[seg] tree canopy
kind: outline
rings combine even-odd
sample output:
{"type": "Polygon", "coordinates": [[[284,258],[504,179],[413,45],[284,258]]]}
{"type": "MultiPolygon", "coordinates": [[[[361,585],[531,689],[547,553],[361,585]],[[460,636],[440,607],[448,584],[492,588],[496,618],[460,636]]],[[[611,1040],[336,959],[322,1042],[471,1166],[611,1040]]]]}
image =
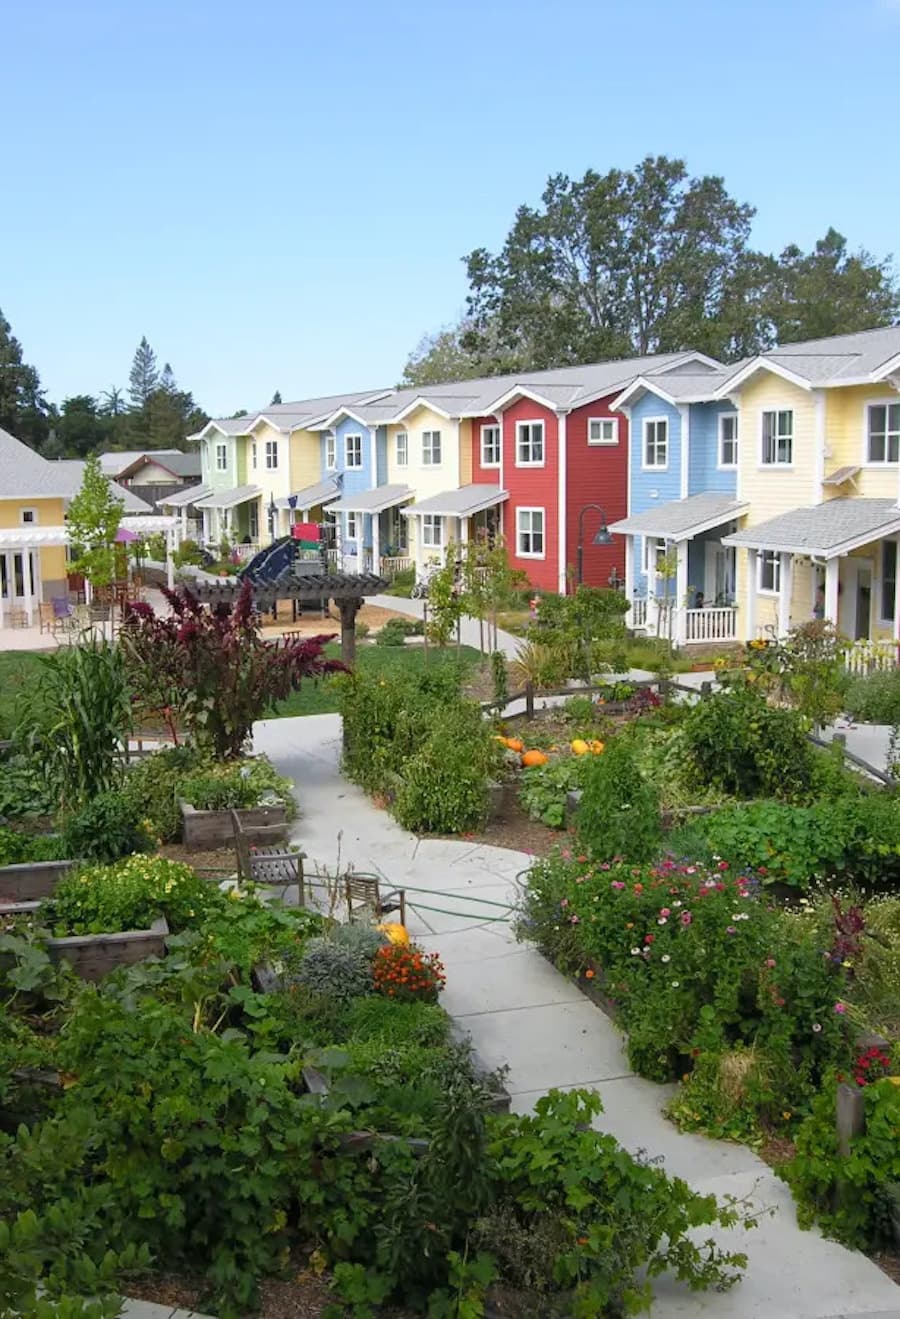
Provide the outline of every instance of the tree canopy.
{"type": "Polygon", "coordinates": [[[10,324],[0,310],[0,426],[33,448],[40,449],[50,435],[50,410],[45,400],[37,370],[24,362],[21,344],[12,333],[10,324]]]}
{"type": "Polygon", "coordinates": [[[791,244],[778,257],[755,250],[750,243],[754,208],[732,197],[720,176],[691,177],[683,160],[648,156],[631,170],[587,171],[581,180],[558,174],[549,178],[538,207],[520,206],[502,248],[496,254],[480,247],[464,257],[469,285],[466,314],[460,324],[423,339],[407,361],[403,384],[421,384],[524,369],[540,369],[613,357],[695,348],[729,361],[784,343],[891,324],[900,316],[900,292],[890,259],[877,259],[865,251],[849,252],[846,238],[831,227],[809,254],[791,244]]]}

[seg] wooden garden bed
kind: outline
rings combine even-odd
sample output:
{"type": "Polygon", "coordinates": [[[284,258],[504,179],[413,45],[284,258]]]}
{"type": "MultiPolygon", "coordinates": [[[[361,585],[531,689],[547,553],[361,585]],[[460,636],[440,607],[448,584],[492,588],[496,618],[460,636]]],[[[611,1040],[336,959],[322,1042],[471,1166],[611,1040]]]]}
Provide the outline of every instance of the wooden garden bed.
{"type": "MultiPolygon", "coordinates": [[[[190,851],[211,851],[233,846],[232,813],[230,809],[216,810],[198,810],[187,802],[179,801],[182,821],[182,837],[185,848],[190,851]]],[[[273,805],[240,809],[236,813],[251,846],[263,840],[271,842],[271,837],[264,836],[258,841],[254,836],[255,829],[281,825],[287,830],[287,814],[285,805],[273,805]]]]}
{"type": "Polygon", "coordinates": [[[54,890],[58,881],[76,865],[71,859],[41,862],[26,862],[0,867],[0,905],[10,903],[34,902],[50,896],[54,890]]]}
{"type": "MultiPolygon", "coordinates": [[[[55,963],[67,962],[81,979],[96,981],[118,967],[131,965],[148,957],[164,957],[169,929],[165,918],[161,917],[154,922],[149,929],[120,932],[51,937],[46,940],[47,953],[55,963]]],[[[0,916],[33,915],[41,905],[36,900],[0,904],[0,916]]]]}

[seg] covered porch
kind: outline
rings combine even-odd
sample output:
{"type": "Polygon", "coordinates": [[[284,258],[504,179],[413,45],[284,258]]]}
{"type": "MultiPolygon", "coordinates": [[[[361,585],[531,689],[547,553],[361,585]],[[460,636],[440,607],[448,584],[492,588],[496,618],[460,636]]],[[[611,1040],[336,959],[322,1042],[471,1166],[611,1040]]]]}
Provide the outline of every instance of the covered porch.
{"type": "Polygon", "coordinates": [[[860,653],[896,655],[895,643],[900,641],[900,592],[898,586],[898,543],[900,539],[900,506],[890,499],[840,498],[807,508],[799,508],[728,536],[727,544],[739,552],[738,583],[745,603],[744,640],[785,635],[793,627],[816,618],[830,621],[841,635],[857,645],[860,653]]]}
{"type": "Polygon", "coordinates": [[[225,536],[236,547],[249,547],[252,556],[260,546],[261,506],[261,488],[255,485],[246,485],[229,489],[214,491],[193,502],[201,517],[199,540],[204,546],[216,550],[225,536]]]}
{"type": "Polygon", "coordinates": [[[431,496],[403,510],[403,515],[412,525],[412,553],[417,579],[427,574],[428,569],[444,562],[448,546],[464,544],[471,540],[484,537],[490,543],[501,530],[501,506],[510,496],[497,485],[474,484],[431,496]]]}
{"type": "Polygon", "coordinates": [[[406,485],[393,484],[357,493],[344,494],[329,505],[328,513],[335,519],[337,565],[343,573],[376,572],[391,579],[399,571],[410,566],[405,520],[402,507],[413,498],[413,491],[406,485]]]}
{"type": "Polygon", "coordinates": [[[636,631],[665,638],[680,646],[737,641],[739,628],[736,589],[736,553],[724,540],[749,507],[728,494],[706,493],[666,503],[610,524],[610,531],[625,536],[625,592],[631,606],[627,624],[636,631]]]}
{"type": "Polygon", "coordinates": [[[198,517],[196,507],[198,501],[213,494],[212,486],[201,484],[178,490],[160,497],[156,502],[156,506],[162,510],[164,515],[174,516],[178,520],[180,541],[191,539],[199,542],[202,535],[202,520],[198,517]]]}
{"type": "Polygon", "coordinates": [[[291,534],[291,528],[296,524],[315,523],[325,528],[326,555],[333,566],[337,560],[336,537],[336,523],[331,511],[334,503],[341,495],[341,474],[337,474],[284,497],[274,500],[273,504],[279,520],[278,534],[291,534]]]}

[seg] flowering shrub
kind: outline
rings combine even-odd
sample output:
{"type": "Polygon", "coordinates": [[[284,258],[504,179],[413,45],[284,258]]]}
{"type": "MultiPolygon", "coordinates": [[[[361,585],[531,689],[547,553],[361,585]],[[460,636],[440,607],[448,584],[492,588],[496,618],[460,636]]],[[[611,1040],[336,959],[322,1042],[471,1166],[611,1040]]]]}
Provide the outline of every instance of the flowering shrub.
{"type": "MultiPolygon", "coordinates": [[[[847,1058],[848,1029],[843,1008],[844,969],[823,945],[815,924],[777,910],[760,898],[757,882],[732,871],[724,861],[715,869],[666,861],[654,866],[631,866],[617,861],[598,864],[560,856],[538,863],[531,872],[519,933],[535,940],[564,969],[584,977],[593,970],[617,1006],[631,1064],[639,1073],[661,1082],[689,1074],[705,1056],[719,1058],[752,1049],[765,1082],[758,1100],[765,1113],[782,1112],[801,1104],[829,1065],[847,1058]]],[[[685,1119],[701,1125],[710,1117],[694,1104],[685,1119]]]]}
{"type": "Polygon", "coordinates": [[[219,890],[199,877],[191,867],[157,856],[135,855],[114,865],[86,867],[65,876],[57,885],[52,897],[40,905],[39,919],[59,935],[104,933],[149,928],[153,921],[164,915],[173,931],[194,925],[224,900],[219,890]]]}
{"type": "Polygon", "coordinates": [[[405,946],[391,944],[378,950],[373,961],[373,977],[376,990],[389,998],[406,1001],[436,1002],[439,994],[447,981],[443,966],[437,954],[424,952],[415,945],[405,946]]]}

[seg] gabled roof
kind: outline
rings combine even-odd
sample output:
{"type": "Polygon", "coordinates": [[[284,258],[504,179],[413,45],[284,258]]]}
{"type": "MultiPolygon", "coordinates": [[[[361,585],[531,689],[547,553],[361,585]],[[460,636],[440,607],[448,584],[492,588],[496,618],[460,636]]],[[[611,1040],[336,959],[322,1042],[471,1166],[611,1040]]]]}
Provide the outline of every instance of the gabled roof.
{"type": "Polygon", "coordinates": [[[677,542],[691,539],[704,531],[737,519],[748,511],[750,505],[729,494],[706,492],[683,499],[662,503],[655,507],[611,523],[608,529],[614,533],[659,537],[677,542]]]}
{"type": "Polygon", "coordinates": [[[723,538],[723,544],[762,550],[788,552],[830,559],[849,552],[860,546],[900,532],[900,506],[892,499],[836,498],[815,506],[798,508],[723,538]]]}
{"type": "Polygon", "coordinates": [[[99,460],[102,472],[107,476],[112,478],[123,474],[128,468],[141,459],[148,453],[152,452],[156,457],[161,458],[165,455],[172,455],[182,453],[176,449],[161,449],[152,451],[146,450],[134,451],[108,451],[99,455],[99,460]]]}
{"type": "Polygon", "coordinates": [[[612,409],[619,409],[635,402],[646,393],[652,393],[675,406],[714,401],[722,397],[722,391],[727,382],[741,370],[749,359],[714,370],[698,374],[674,371],[655,375],[642,375],[633,380],[611,404],[612,409]]]}
{"type": "MultiPolygon", "coordinates": [[[[0,429],[0,499],[22,499],[57,498],[69,500],[76,495],[82,484],[85,465],[83,460],[48,460],[4,430],[0,429]]],[[[115,494],[123,500],[125,513],[152,513],[149,505],[125,488],[111,482],[115,494]]]]}
{"type": "Polygon", "coordinates": [[[757,372],[767,370],[805,389],[878,383],[900,370],[900,326],[895,326],[785,345],[751,359],[722,389],[723,394],[740,387],[757,372]]]}
{"type": "Polygon", "coordinates": [[[176,450],[170,451],[148,451],[139,455],[130,463],[119,470],[118,477],[133,477],[140,472],[141,467],[151,464],[162,468],[177,478],[199,476],[202,469],[201,458],[198,452],[187,453],[176,450]]]}

